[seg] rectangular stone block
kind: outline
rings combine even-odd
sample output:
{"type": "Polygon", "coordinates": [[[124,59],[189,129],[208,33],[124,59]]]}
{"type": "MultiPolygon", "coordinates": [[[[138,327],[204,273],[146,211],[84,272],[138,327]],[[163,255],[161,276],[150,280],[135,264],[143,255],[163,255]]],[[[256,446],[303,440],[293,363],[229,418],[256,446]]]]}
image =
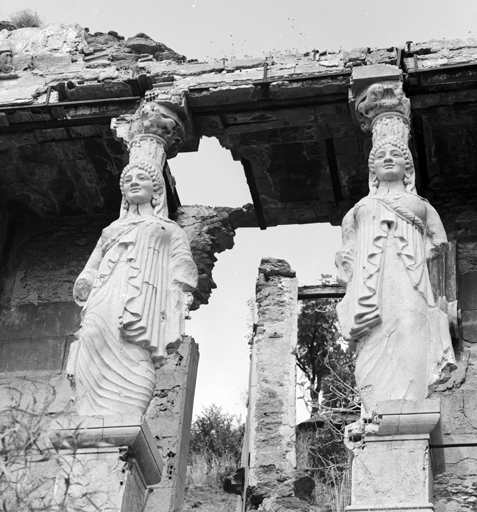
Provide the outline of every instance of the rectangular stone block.
{"type": "Polygon", "coordinates": [[[32,336],[36,337],[57,336],[65,336],[74,334],[79,328],[81,319],[80,320],[81,309],[77,304],[72,301],[70,302],[65,302],[43,303],[38,305],[36,316],[33,326],[32,332],[32,336]]]}
{"type": "Polygon", "coordinates": [[[382,441],[377,437],[371,440],[367,437],[362,449],[355,449],[352,470],[352,506],[346,510],[352,511],[365,510],[404,510],[433,510],[431,503],[432,494],[431,487],[432,482],[431,467],[429,457],[429,435],[397,435],[382,441]]]}
{"type": "Polygon", "coordinates": [[[6,307],[0,306],[0,340],[25,339],[30,338],[36,314],[37,306],[33,304],[28,304],[24,305],[11,307],[6,307]]]}
{"type": "Polygon", "coordinates": [[[47,338],[5,340],[1,342],[0,363],[0,372],[23,372],[33,375],[38,372],[50,372],[61,373],[63,365],[66,341],[65,337],[45,337],[47,338]]]}

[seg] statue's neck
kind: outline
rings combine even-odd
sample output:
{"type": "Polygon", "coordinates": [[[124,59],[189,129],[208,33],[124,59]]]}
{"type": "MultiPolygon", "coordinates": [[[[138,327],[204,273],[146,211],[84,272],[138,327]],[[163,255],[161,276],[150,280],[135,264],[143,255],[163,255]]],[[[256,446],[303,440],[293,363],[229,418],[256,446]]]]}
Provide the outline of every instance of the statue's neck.
{"type": "Polygon", "coordinates": [[[392,193],[405,193],[406,189],[404,183],[401,181],[380,181],[377,191],[377,195],[382,195],[392,193]]]}
{"type": "Polygon", "coordinates": [[[150,202],[140,204],[130,204],[126,217],[127,218],[134,218],[149,217],[154,215],[154,209],[150,202]]]}

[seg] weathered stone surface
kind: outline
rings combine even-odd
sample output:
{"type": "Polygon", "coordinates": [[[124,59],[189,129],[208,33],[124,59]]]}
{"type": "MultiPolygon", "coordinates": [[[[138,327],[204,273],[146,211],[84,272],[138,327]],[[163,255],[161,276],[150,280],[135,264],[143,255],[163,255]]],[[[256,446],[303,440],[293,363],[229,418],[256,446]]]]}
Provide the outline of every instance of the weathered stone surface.
{"type": "Polygon", "coordinates": [[[291,278],[296,277],[296,272],[292,270],[289,264],[285,260],[273,258],[263,258],[259,267],[259,274],[263,274],[267,280],[272,276],[276,276],[289,277],[291,278]]]}
{"type": "Polygon", "coordinates": [[[185,338],[177,352],[169,357],[164,365],[156,372],[156,389],[147,414],[147,420],[153,434],[157,440],[157,445],[164,459],[164,471],[161,483],[154,487],[147,503],[146,511],[162,511],[167,512],[180,509],[183,503],[186,480],[186,476],[190,430],[199,355],[198,347],[192,338],[185,338]]]}
{"type": "Polygon", "coordinates": [[[416,57],[404,59],[405,66],[408,71],[416,71],[422,69],[438,68],[443,66],[467,64],[475,62],[477,55],[477,40],[474,38],[467,38],[463,39],[433,40],[423,43],[411,43],[409,47],[409,51],[415,54],[416,57]]]}
{"type": "Polygon", "coordinates": [[[289,276],[294,273],[285,261],[268,258],[262,261],[260,268],[266,272],[272,267],[281,271],[285,270],[285,275],[277,273],[266,276],[261,269],[257,282],[257,326],[252,345],[251,378],[247,424],[249,425],[249,446],[245,446],[245,453],[250,453],[249,477],[250,501],[259,506],[258,510],[293,510],[293,506],[299,510],[307,510],[304,503],[294,497],[294,471],[296,466],[295,443],[295,362],[292,352],[296,344],[297,300],[297,279],[289,276]]]}
{"type": "Polygon", "coordinates": [[[432,512],[430,488],[432,477],[428,452],[428,439],[415,439],[411,436],[394,436],[380,439],[376,436],[373,440],[368,439],[362,449],[354,450],[352,494],[352,503],[348,510],[353,511],[365,508],[370,510],[389,509],[398,509],[402,506],[409,507],[411,511],[413,507],[432,512]]]}
{"type": "Polygon", "coordinates": [[[125,47],[140,55],[145,54],[150,54],[156,56],[158,53],[158,60],[171,60],[182,61],[186,59],[185,57],[179,55],[165,45],[155,41],[145,34],[141,33],[133,37],[127,39],[124,43],[125,47]]]}
{"type": "MultiPolygon", "coordinates": [[[[444,443],[474,443],[477,430],[477,397],[475,391],[477,384],[477,345],[466,344],[466,351],[458,364],[462,367],[463,378],[455,388],[441,393],[442,415],[444,439],[444,443]]],[[[435,481],[435,503],[437,512],[446,512],[469,511],[474,510],[476,501],[476,489],[475,482],[477,474],[477,448],[470,446],[445,449],[446,465],[446,473],[439,475],[435,481]]]]}
{"type": "Polygon", "coordinates": [[[18,236],[13,240],[9,261],[3,275],[1,303],[5,307],[1,315],[7,315],[3,330],[19,323],[14,319],[18,316],[20,323],[26,314],[32,323],[24,323],[23,329],[35,329],[40,333],[45,333],[45,328],[49,331],[48,335],[72,334],[67,325],[73,326],[77,320],[77,314],[69,309],[72,297],[72,289],[74,281],[84,265],[101,232],[102,228],[111,217],[95,218],[67,218],[33,222],[31,220],[17,226],[18,236]],[[33,304],[45,304],[38,313],[33,304]],[[44,315],[50,318],[44,322],[40,319],[44,315]],[[9,309],[16,305],[19,309],[9,309]],[[59,302],[64,304],[53,305],[59,302]],[[33,313],[28,312],[33,309],[33,313]]]}
{"type": "Polygon", "coordinates": [[[233,248],[235,231],[229,220],[229,213],[233,210],[229,208],[215,208],[204,206],[184,206],[179,209],[175,216],[176,222],[184,229],[191,244],[191,248],[194,259],[199,271],[199,284],[194,296],[194,301],[190,310],[197,309],[200,304],[207,304],[212,289],[216,287],[212,277],[212,272],[216,259],[215,254],[233,248]]]}

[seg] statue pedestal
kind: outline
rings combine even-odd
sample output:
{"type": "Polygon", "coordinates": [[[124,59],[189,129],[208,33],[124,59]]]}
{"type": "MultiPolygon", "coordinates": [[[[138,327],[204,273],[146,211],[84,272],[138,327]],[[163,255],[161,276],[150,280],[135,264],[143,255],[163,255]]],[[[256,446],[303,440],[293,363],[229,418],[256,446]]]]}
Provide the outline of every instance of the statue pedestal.
{"type": "Polygon", "coordinates": [[[429,444],[438,444],[442,436],[440,424],[440,401],[431,399],[418,402],[409,402],[402,400],[379,402],[372,423],[367,424],[359,422],[362,434],[360,439],[359,428],[356,424],[348,426],[346,444],[354,453],[352,472],[352,504],[346,508],[347,512],[370,511],[391,511],[400,512],[435,511],[432,503],[433,485],[433,475],[445,471],[445,462],[441,450],[430,450],[429,444]]]}
{"type": "Polygon", "coordinates": [[[159,483],[161,479],[163,462],[147,424],[141,414],[136,415],[83,417],[79,416],[57,420],[52,427],[50,438],[59,455],[60,472],[56,480],[53,502],[57,505],[71,506],[86,512],[101,510],[105,512],[139,512],[144,509],[148,494],[147,487],[159,483]]]}

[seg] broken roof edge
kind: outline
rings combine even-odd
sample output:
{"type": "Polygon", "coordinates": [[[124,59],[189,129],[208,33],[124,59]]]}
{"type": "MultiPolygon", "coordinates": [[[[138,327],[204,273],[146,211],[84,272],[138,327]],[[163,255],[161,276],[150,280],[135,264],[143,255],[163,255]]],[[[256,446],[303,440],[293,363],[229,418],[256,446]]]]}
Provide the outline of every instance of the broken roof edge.
{"type": "MultiPolygon", "coordinates": [[[[145,76],[152,86],[186,92],[196,95],[212,90],[216,93],[233,88],[243,88],[266,83],[276,88],[293,87],[304,80],[335,79],[342,77],[346,80],[354,67],[378,64],[398,65],[406,74],[449,67],[477,65],[477,39],[432,40],[427,43],[405,43],[401,47],[371,48],[320,52],[316,50],[302,54],[292,53],[274,53],[264,57],[233,60],[219,59],[214,63],[187,62],[164,45],[144,36],[141,42],[137,35],[124,41],[105,33],[94,40],[78,25],[50,25],[36,29],[20,29],[12,32],[0,30],[0,46],[9,46],[13,54],[12,69],[0,71],[0,105],[30,104],[45,105],[48,86],[56,88],[60,83],[71,84],[64,92],[75,98],[64,97],[65,102],[80,99],[87,86],[92,87],[95,97],[106,98],[111,95],[136,96],[133,92],[114,84],[128,84],[134,90],[134,81],[145,76]],[[163,52],[155,51],[164,48],[163,52]]],[[[63,102],[55,93],[49,97],[49,103],[63,102]]]]}

